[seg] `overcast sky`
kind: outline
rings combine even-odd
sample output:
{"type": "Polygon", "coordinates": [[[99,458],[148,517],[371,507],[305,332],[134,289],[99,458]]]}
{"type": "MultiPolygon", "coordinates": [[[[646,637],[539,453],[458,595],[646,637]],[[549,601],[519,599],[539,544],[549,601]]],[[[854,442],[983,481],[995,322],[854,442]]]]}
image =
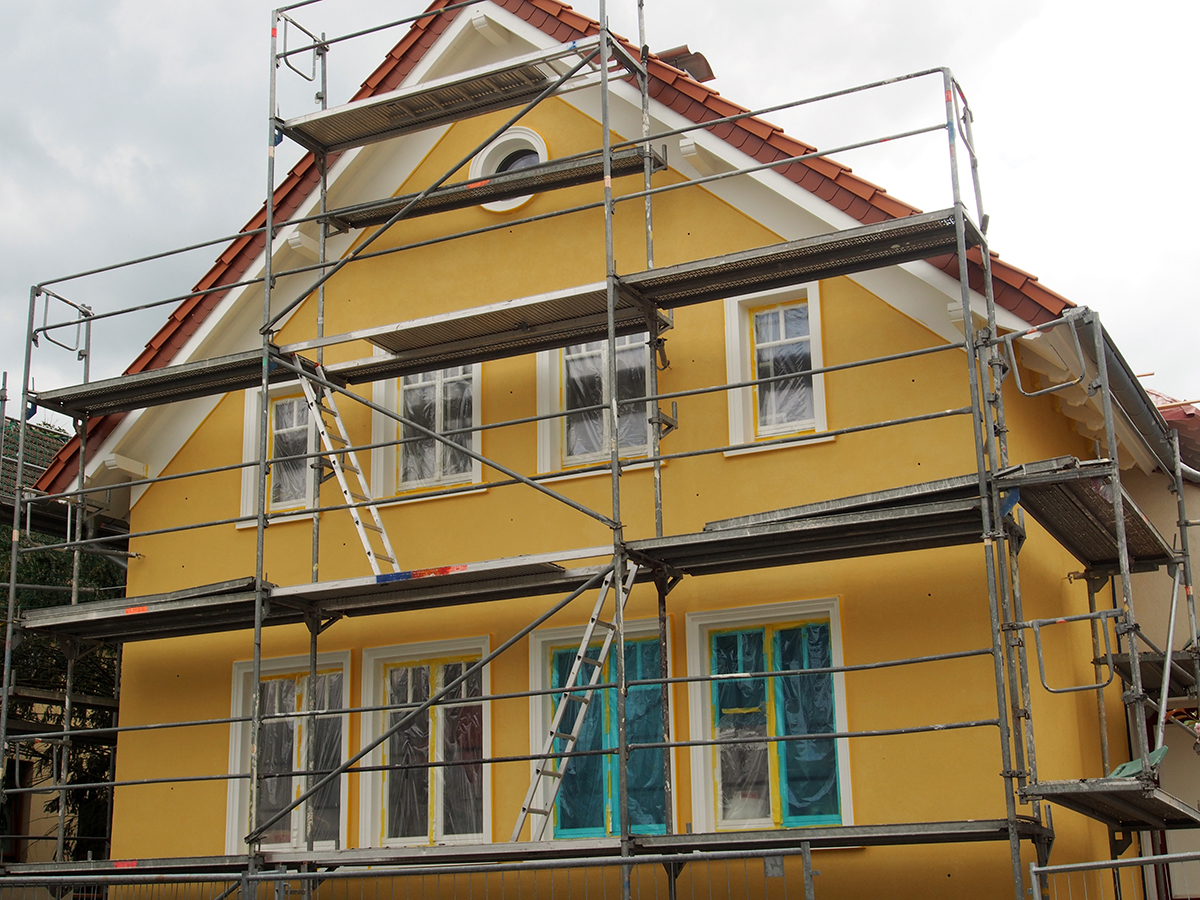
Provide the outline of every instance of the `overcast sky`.
{"type": "MultiPolygon", "coordinates": [[[[1137,373],[1156,372],[1143,383],[1182,399],[1200,399],[1200,314],[1195,281],[1186,274],[1196,261],[1197,52],[1200,5],[1193,0],[1164,0],[1136,8],[1111,2],[834,0],[744,2],[738,7],[714,0],[646,0],[648,42],[655,51],[686,43],[707,56],[717,77],[711,86],[750,109],[943,64],[953,68],[973,104],[992,249],[1072,300],[1097,309],[1137,373]]],[[[0,326],[0,369],[9,371],[10,394],[19,389],[29,285],[53,277],[234,232],[258,209],[265,191],[269,3],[258,0],[209,0],[192,3],[139,0],[0,0],[0,79],[0,326]]],[[[797,137],[824,147],[936,121],[938,86],[927,80],[921,93],[897,90],[872,106],[858,104],[829,115],[788,113],[768,117],[797,137]]],[[[944,151],[926,144],[840,157],[858,173],[927,210],[947,205],[944,151]]],[[[101,310],[184,292],[207,270],[219,249],[209,248],[138,274],[63,286],[65,295],[101,310]]],[[[419,11],[414,5],[383,0],[326,0],[295,14],[306,27],[332,35],[419,11]]],[[[399,36],[394,32],[333,49],[330,102],[344,102],[399,36]]],[[[117,374],[166,316],[162,309],[117,332],[106,330],[93,358],[93,378],[117,374]]],[[[608,11],[614,30],[632,36],[637,32],[634,0],[613,0],[608,11]]],[[[312,110],[311,89],[293,78],[284,94],[285,116],[312,110]]],[[[40,353],[41,384],[64,377],[70,353],[40,353]]],[[[595,0],[582,0],[575,8],[595,17],[595,0]]]]}

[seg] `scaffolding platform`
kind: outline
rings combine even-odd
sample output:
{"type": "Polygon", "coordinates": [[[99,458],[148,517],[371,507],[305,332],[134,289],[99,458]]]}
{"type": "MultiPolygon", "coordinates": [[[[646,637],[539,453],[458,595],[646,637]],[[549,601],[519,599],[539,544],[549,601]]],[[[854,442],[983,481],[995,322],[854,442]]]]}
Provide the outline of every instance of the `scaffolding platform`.
{"type": "Polygon", "coordinates": [[[1064,781],[1044,781],[1029,785],[1020,792],[1024,798],[1047,800],[1107,824],[1114,829],[1153,830],[1169,830],[1200,827],[1200,811],[1154,785],[1138,778],[1101,778],[1064,781]]]}
{"type": "MultiPolygon", "coordinates": [[[[586,184],[601,182],[604,178],[602,153],[597,153],[546,162],[539,165],[474,180],[444,185],[431,191],[419,200],[406,215],[407,219],[586,184]]],[[[420,195],[413,193],[329,211],[327,217],[331,224],[345,229],[365,227],[384,223],[420,195]]],[[[638,146],[615,151],[611,155],[611,172],[613,179],[645,173],[645,160],[650,159],[652,172],[667,168],[663,156],[638,146]]]]}
{"type": "MultiPolygon", "coordinates": [[[[1021,506],[1086,567],[1091,574],[1117,574],[1120,570],[1111,466],[1108,461],[1082,462],[1069,456],[1021,466],[996,477],[1003,490],[1016,490],[1021,506]]],[[[1176,560],[1177,555],[1122,486],[1123,515],[1130,565],[1135,570],[1152,570],[1176,560]]]]}
{"type": "MultiPolygon", "coordinates": [[[[278,122],[277,129],[307,149],[320,153],[333,153],[500,110],[521,106],[535,99],[577,63],[598,52],[599,38],[592,36],[548,52],[540,51],[510,59],[498,64],[425,82],[413,88],[398,90],[278,122]]],[[[599,78],[599,63],[593,61],[560,87],[560,93],[593,85],[599,78]]],[[[627,66],[633,64],[617,51],[613,57],[627,66]]]]}
{"type": "MultiPolygon", "coordinates": [[[[262,379],[262,350],[254,350],[225,356],[168,366],[102,380],[37,392],[34,401],[40,406],[70,415],[97,416],[259,387],[262,379]]],[[[272,364],[269,375],[271,384],[293,380],[298,376],[291,369],[272,364]]],[[[315,369],[309,361],[299,358],[298,362],[311,372],[315,369]]],[[[276,347],[271,352],[273,360],[280,358],[276,347]]]]}
{"type": "MultiPolygon", "coordinates": [[[[1190,651],[1175,651],[1172,655],[1170,682],[1168,689],[1168,708],[1175,708],[1180,706],[1193,707],[1197,706],[1197,693],[1195,673],[1189,668],[1191,664],[1190,651]]],[[[1161,695],[1164,654],[1145,650],[1138,653],[1142,688],[1156,699],[1161,695]]],[[[1112,657],[1115,670],[1127,685],[1132,681],[1132,667],[1129,653],[1114,653],[1112,657]]],[[[1108,664],[1103,656],[1094,659],[1093,664],[1102,666],[1108,664]]]]}
{"type": "MultiPolygon", "coordinates": [[[[855,273],[957,252],[956,213],[953,208],[929,213],[917,214],[773,245],[621,276],[622,286],[661,309],[669,309],[855,273]]],[[[964,213],[966,244],[968,248],[982,244],[982,236],[964,213]]]]}

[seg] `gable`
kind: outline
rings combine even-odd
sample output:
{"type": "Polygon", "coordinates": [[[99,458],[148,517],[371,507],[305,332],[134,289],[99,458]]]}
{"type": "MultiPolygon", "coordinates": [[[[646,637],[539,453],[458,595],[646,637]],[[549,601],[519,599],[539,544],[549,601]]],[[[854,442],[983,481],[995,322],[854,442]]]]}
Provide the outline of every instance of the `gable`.
{"type": "MultiPolygon", "coordinates": [[[[554,0],[505,0],[499,3],[419,19],[362,85],[354,100],[377,96],[401,86],[436,77],[526,46],[543,46],[578,39],[597,32],[596,23],[554,0]],[[468,21],[479,8],[500,27],[490,34],[468,21]]],[[[752,187],[716,185],[706,189],[763,221],[769,221],[773,204],[781,223],[790,218],[781,212],[801,205],[812,217],[800,230],[810,234],[845,226],[843,222],[872,223],[914,213],[913,209],[830,159],[797,160],[755,178],[752,187]]],[[[236,329],[233,305],[244,307],[252,289],[229,302],[232,292],[220,289],[261,271],[265,242],[260,230],[265,220],[265,206],[243,229],[247,234],[230,244],[194,290],[208,292],[182,303],[127,370],[130,374],[212,354],[220,342],[213,336],[236,329]],[[227,320],[224,329],[213,324],[214,318],[227,320]]],[[[957,294],[956,259],[949,257],[909,266],[896,284],[894,275],[867,272],[858,280],[920,322],[935,323],[934,331],[953,340],[953,327],[937,294],[957,294]]],[[[698,123],[742,114],[746,110],[658,59],[649,63],[655,119],[664,123],[698,123]]],[[[721,123],[693,137],[708,153],[764,164],[810,153],[814,150],[757,117],[721,123]]],[[[1010,327],[1053,320],[1070,302],[1041,287],[1034,278],[993,258],[997,305],[1014,313],[1010,327]]],[[[273,196],[276,222],[313,211],[318,174],[312,154],[305,156],[283,179],[273,196]]],[[[105,416],[89,425],[89,457],[98,460],[114,450],[140,413],[105,416]]],[[[362,174],[378,155],[373,147],[330,158],[333,191],[361,176],[361,190],[373,182],[362,174]]],[[[38,483],[43,490],[64,490],[72,478],[77,442],[73,438],[38,483]]],[[[631,88],[621,83],[613,85],[616,96],[624,95],[626,120],[636,111],[631,88]]],[[[585,111],[596,104],[585,95],[569,95],[565,100],[585,111]]],[[[199,403],[185,419],[195,424],[205,413],[199,403]]],[[[780,237],[795,237],[784,226],[767,225],[780,237]]],[[[412,136],[396,142],[412,149],[418,142],[412,136]]],[[[981,270],[972,270],[973,285],[982,278],[981,270]]],[[[244,333],[241,342],[258,340],[252,333],[244,333]]],[[[227,337],[224,346],[240,345],[237,339],[227,337]]],[[[679,160],[678,171],[688,170],[686,159],[679,160]]],[[[431,12],[449,4],[435,0],[431,12]]],[[[302,234],[293,248],[304,247],[302,234]]],[[[281,252],[280,239],[271,252],[281,252]]],[[[186,423],[173,431],[186,431],[186,423]]]]}

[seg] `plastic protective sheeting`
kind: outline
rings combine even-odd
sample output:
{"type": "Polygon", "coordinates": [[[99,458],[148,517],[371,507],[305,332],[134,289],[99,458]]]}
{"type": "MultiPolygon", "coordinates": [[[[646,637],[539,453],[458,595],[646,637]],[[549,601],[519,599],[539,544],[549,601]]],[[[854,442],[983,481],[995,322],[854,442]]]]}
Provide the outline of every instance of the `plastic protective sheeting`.
{"type": "MultiPolygon", "coordinates": [[[[265,719],[262,723],[258,744],[259,768],[258,821],[264,821],[290,804],[307,779],[293,772],[306,769],[308,721],[312,721],[315,729],[315,748],[314,781],[334,770],[340,764],[342,756],[342,719],[339,714],[328,717],[307,720],[298,727],[295,719],[265,719]]],[[[296,713],[308,676],[287,676],[261,682],[259,686],[263,717],[296,713]]],[[[312,799],[315,841],[331,842],[337,839],[340,831],[340,783],[335,780],[318,791],[312,799]]],[[[343,689],[342,673],[323,673],[315,676],[313,710],[340,709],[343,689]]],[[[271,826],[262,839],[264,844],[287,844],[293,842],[293,813],[271,826]]],[[[298,840],[305,840],[303,824],[296,829],[298,840]]]]}
{"type": "MultiPolygon", "coordinates": [[[[836,816],[840,813],[835,740],[780,741],[781,778],[784,789],[783,814],[787,825],[796,820],[817,816],[836,816]]],[[[831,674],[787,676],[776,679],[778,726],[782,735],[816,734],[835,731],[833,679],[831,674]]],[[[829,625],[814,624],[801,628],[783,629],[778,632],[778,669],[783,671],[807,668],[823,668],[832,665],[829,625]]]]}
{"type": "MultiPolygon", "coordinates": [[[[645,448],[648,443],[647,405],[642,399],[647,395],[647,369],[649,358],[645,335],[617,337],[617,361],[618,439],[622,452],[645,448]]],[[[566,411],[604,404],[604,386],[608,373],[608,348],[606,340],[570,346],[563,352],[563,370],[565,405],[566,411]]],[[[598,455],[608,451],[604,409],[596,409],[570,414],[565,419],[565,457],[569,459],[598,455]]]]}
{"type": "MultiPolygon", "coordinates": [[[[258,755],[258,797],[256,821],[262,822],[284,809],[293,799],[294,742],[295,722],[288,719],[265,719],[261,724],[257,745],[258,755]]],[[[259,684],[261,714],[266,717],[295,711],[296,684],[294,679],[273,679],[259,684]]],[[[290,843],[291,839],[291,820],[285,816],[263,834],[262,841],[266,844],[290,843]]]]}
{"type": "MultiPolygon", "coordinates": [[[[481,760],[483,755],[483,703],[462,703],[441,708],[442,758],[446,763],[460,763],[442,768],[442,832],[446,835],[477,835],[483,833],[483,763],[461,764],[470,760],[481,760]]],[[[477,670],[448,697],[448,702],[482,696],[482,674],[477,670]]],[[[462,675],[464,663],[454,663],[443,666],[443,684],[448,684],[462,675]]]]}
{"type": "MultiPolygon", "coordinates": [[[[575,832],[603,833],[606,826],[606,800],[605,757],[601,755],[569,757],[558,765],[565,773],[556,803],[555,834],[566,835],[575,832]]],[[[594,751],[604,748],[604,704],[597,695],[588,706],[570,699],[560,726],[562,733],[573,731],[577,716],[585,716],[573,752],[594,751]]],[[[552,658],[552,687],[564,687],[578,651],[571,649],[555,651],[552,658]]],[[[589,681],[595,667],[583,663],[579,677],[580,684],[589,681]]],[[[554,744],[554,752],[566,752],[566,741],[559,739],[554,744]]],[[[555,705],[563,701],[561,694],[554,697],[555,705]]],[[[583,691],[574,694],[582,698],[583,691]]]]}
{"type": "MultiPolygon", "coordinates": [[[[272,460],[307,454],[309,446],[308,410],[305,401],[300,398],[287,398],[272,402],[272,460]]],[[[271,504],[285,504],[304,500],[307,493],[306,475],[310,470],[307,459],[295,459],[271,463],[271,504]]]]}
{"type": "Polygon", "coordinates": [[[812,376],[800,374],[812,369],[810,338],[807,303],[789,305],[759,312],[754,315],[755,377],[759,379],[788,375],[799,376],[757,385],[759,430],[776,431],[812,423],[814,419],[812,376]]]}
{"type": "MultiPolygon", "coordinates": [[[[556,804],[555,834],[561,836],[587,836],[618,832],[618,762],[614,754],[570,757],[556,804]]],[[[665,826],[665,803],[663,753],[659,750],[632,751],[626,772],[631,832],[640,833],[662,833],[665,826]]],[[[571,700],[560,729],[569,732],[581,711],[585,716],[574,752],[615,748],[617,744],[617,699],[615,689],[598,690],[588,707],[571,700]]],[[[650,743],[662,741],[661,687],[652,685],[630,687],[625,706],[627,743],[650,743]]],[[[625,642],[626,679],[631,680],[660,677],[659,645],[656,639],[625,642]]],[[[578,650],[555,650],[552,659],[552,688],[565,686],[578,650]]],[[[609,653],[602,681],[616,680],[614,655],[609,653]]],[[[594,668],[583,663],[579,681],[586,684],[594,668]]],[[[555,752],[563,752],[566,748],[564,740],[555,741],[555,752]]],[[[600,652],[597,644],[590,652],[600,652]]]]}
{"type": "MultiPolygon", "coordinates": [[[[768,752],[766,742],[749,741],[718,746],[720,818],[725,821],[769,819],[771,815],[768,752]]],[[[762,678],[719,681],[713,684],[715,738],[721,740],[767,737],[768,732],[766,682],[762,678]]],[[[728,674],[765,671],[764,631],[755,631],[716,634],[712,638],[712,674],[728,674]]]]}
{"type": "MultiPolygon", "coordinates": [[[[471,365],[402,377],[401,382],[401,415],[434,433],[459,432],[448,436],[454,443],[469,448],[473,445],[472,432],[461,430],[473,427],[473,382],[471,365]]],[[[470,457],[442,442],[426,436],[410,425],[401,425],[401,437],[407,442],[401,445],[400,464],[400,481],[407,484],[448,480],[471,471],[472,461],[470,457]]]]}
{"type": "MultiPolygon", "coordinates": [[[[387,798],[386,833],[389,838],[427,836],[429,829],[429,753],[430,719],[428,710],[424,710],[407,725],[388,739],[387,765],[398,767],[410,766],[414,768],[389,768],[384,775],[387,798]]],[[[394,704],[421,703],[429,698],[429,667],[425,665],[391,669],[388,673],[390,702],[394,704]]],[[[412,713],[410,709],[390,713],[390,724],[394,725],[412,713]]]]}
{"type": "MultiPolygon", "coordinates": [[[[662,750],[647,749],[631,751],[627,771],[630,830],[635,833],[663,833],[665,826],[664,755],[662,750]]],[[[627,743],[656,743],[664,740],[662,724],[662,688],[657,685],[630,686],[626,700],[627,743]]],[[[626,679],[631,680],[661,678],[659,641],[655,639],[625,643],[626,679]]],[[[615,696],[611,702],[615,716],[615,696]]]]}

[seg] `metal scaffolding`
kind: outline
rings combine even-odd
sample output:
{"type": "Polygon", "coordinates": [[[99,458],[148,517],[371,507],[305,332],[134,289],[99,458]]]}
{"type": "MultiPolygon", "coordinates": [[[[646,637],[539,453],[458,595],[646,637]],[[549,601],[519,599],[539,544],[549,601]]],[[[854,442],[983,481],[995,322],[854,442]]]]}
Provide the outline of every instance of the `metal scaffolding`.
{"type": "MultiPolygon", "coordinates": [[[[326,109],[326,64],[331,47],[366,31],[331,39],[302,27],[292,14],[308,0],[272,13],[265,225],[233,237],[264,236],[264,274],[121,310],[98,312],[59,293],[74,279],[170,255],[160,254],[35,285],[30,292],[21,410],[35,403],[73,418],[79,438],[77,487],[54,494],[16,498],[14,536],[32,504],[68,503],[79,509],[63,541],[34,548],[11,547],[0,754],[16,761],[34,741],[62,743],[63,767],[49,788],[9,787],[8,794],[246,778],[251,820],[245,855],[139,862],[154,873],[144,883],[104,861],[66,861],[60,824],[56,866],[11,865],[0,891],[94,885],[135,893],[153,880],[192,885],[198,897],[248,896],[290,885],[308,895],[353,878],[451,879],[510,873],[536,888],[544,874],[611,870],[623,898],[659,887],[673,898],[681,872],[723,863],[732,895],[731,862],[762,858],[767,881],[786,864],[814,897],[812,848],[989,841],[1007,844],[1015,897],[1026,894],[1023,841],[1046,867],[1054,834],[1048,800],[1105,822],[1117,854],[1136,832],[1200,826],[1200,813],[1156,784],[1168,707],[1183,698],[1194,705],[1200,653],[1153,646],[1138,627],[1131,574],[1165,567],[1175,575],[1171,623],[1180,591],[1195,634],[1182,459],[1162,421],[1129,422],[1139,389],[1093,311],[1081,308],[1021,333],[1000,333],[969,105],[951,71],[939,68],[682,128],[651,132],[646,36],[634,47],[608,31],[606,0],[599,0],[599,29],[593,39],[326,109]],[[599,412],[617,421],[617,338],[647,332],[651,354],[660,353],[676,308],[941,256],[956,256],[964,340],[809,369],[810,376],[890,364],[934,353],[963,354],[970,404],[821,432],[812,439],[952,418],[970,421],[976,470],[970,474],[708,523],[700,532],[666,533],[663,524],[662,463],[737,449],[734,445],[665,453],[659,442],[679,424],[660,404],[770,384],[790,374],[660,393],[653,364],[648,389],[655,536],[635,539],[624,534],[621,455],[614,427],[605,461],[584,469],[609,473],[610,502],[597,509],[569,497],[552,482],[565,471],[526,475],[455,440],[476,431],[563,418],[563,411],[439,433],[353,391],[353,385],[594,341],[606,341],[608,375],[599,412]],[[861,672],[990,658],[997,710],[992,717],[903,727],[754,738],[759,742],[861,739],[962,729],[996,730],[1004,818],[691,834],[673,823],[671,757],[678,749],[746,739],[673,740],[669,725],[673,685],[712,682],[716,676],[668,677],[666,648],[668,594],[686,577],[959,545],[981,545],[987,584],[989,645],[869,663],[721,676],[746,679],[861,672]],[[303,708],[285,715],[265,712],[257,688],[247,716],[86,729],[72,726],[69,674],[62,730],[15,734],[8,726],[14,642],[23,634],[51,635],[71,647],[253,629],[253,685],[261,684],[263,628],[303,622],[310,631],[309,684],[316,682],[319,635],[339,618],[541,595],[555,598],[531,621],[422,702],[323,710],[305,690],[303,708]],[[17,609],[17,561],[23,552],[72,552],[104,552],[114,536],[84,534],[88,498],[115,488],[86,484],[89,419],[142,408],[283,383],[303,383],[312,417],[338,420],[337,403],[356,404],[418,436],[357,446],[331,426],[316,452],[270,457],[270,404],[261,403],[256,461],[123,481],[123,489],[252,468],[258,486],[255,514],[135,531],[120,540],[252,522],[257,530],[254,576],[133,599],[87,601],[37,610],[17,609]],[[539,753],[482,758],[479,763],[541,762],[509,843],[412,848],[317,850],[312,798],[347,775],[413,767],[371,765],[369,754],[574,601],[595,591],[597,605],[578,655],[584,661],[596,626],[608,631],[602,654],[613,653],[613,680],[575,678],[565,687],[479,695],[479,702],[554,695],[565,702],[581,692],[615,688],[617,735],[614,748],[581,752],[556,729],[539,753]],[[665,267],[654,266],[652,204],[660,195],[894,140],[941,132],[946,139],[953,202],[944,209],[665,267]],[[477,308],[335,334],[325,334],[325,285],[346,267],[380,256],[594,209],[604,210],[605,280],[477,308]],[[536,491],[610,530],[612,541],[599,546],[412,571],[397,563],[376,510],[387,499],[371,495],[354,454],[419,439],[439,442],[495,473],[488,486],[536,491]],[[267,722],[389,712],[392,724],[331,770],[288,771],[306,785],[291,803],[260,820],[261,759],[252,751],[249,773],[129,779],[66,785],[65,757],[71,741],[158,729],[247,726],[254,742],[267,722]],[[907,132],[671,184],[652,183],[667,164],[654,142],[762,114],[869,91],[902,81],[932,81],[945,103],[943,120],[907,132]],[[251,286],[262,287],[261,349],[91,382],[88,369],[92,325],[114,316],[251,286]],[[1042,686],[1050,691],[1096,690],[1104,732],[1104,686],[1123,680],[1134,749],[1132,767],[1109,774],[1107,732],[1101,733],[1106,777],[1047,782],[1037,776],[1028,639],[1032,638],[1042,686]],[[331,210],[326,199],[331,157],[356,147],[499,110],[512,115],[422,191],[331,210]],[[547,97],[599,88],[601,147],[481,181],[453,182],[453,175],[547,97]],[[1095,459],[1063,458],[1011,465],[1004,392],[1035,396],[1082,384],[1097,394],[1104,421],[1095,459]],[[520,839],[526,817],[549,819],[553,808],[536,806],[538,778],[560,779],[572,757],[616,756],[617,827],[612,837],[550,842],[520,839]],[[263,562],[273,513],[267,501],[270,465],[296,461],[313,468],[311,583],[279,586],[268,582],[263,562]],[[1055,620],[1024,618],[1018,568],[1026,513],[1085,565],[1091,612],[1055,620]],[[375,242],[399,221],[582,184],[603,184],[603,200],[384,249],[375,242]],[[1179,531],[1173,542],[1155,530],[1122,486],[1117,445],[1139,441],[1167,475],[1177,496],[1179,531]],[[662,669],[657,678],[631,678],[626,671],[624,607],[630,591],[644,583],[656,589],[662,669]],[[1064,688],[1047,683],[1041,631],[1070,620],[1092,628],[1096,682],[1064,688]],[[275,145],[284,137],[314,154],[320,213],[276,221],[275,145]],[[666,834],[634,835],[629,819],[627,760],[640,749],[663,752],[666,834]],[[345,512],[353,517],[374,575],[321,581],[319,513],[345,512]],[[30,375],[35,345],[75,329],[83,381],[69,387],[34,391],[30,375]],[[1066,349],[1074,379],[1032,391],[1020,382],[1015,345],[1052,334],[1066,349]],[[321,111],[287,120],[277,116],[277,73],[307,53],[321,87],[321,111]],[[613,255],[616,203],[644,204],[646,266],[620,274],[613,255]],[[625,701],[629,688],[661,686],[662,740],[636,742],[626,733],[625,701]],[[281,226],[317,225],[317,263],[276,271],[271,245],[281,226]],[[640,91],[642,134],[632,141],[614,141],[609,106],[613,80],[632,81],[640,91]],[[266,829],[299,810],[306,824],[302,851],[263,850],[266,829]],[[274,341],[283,319],[312,297],[316,315],[312,339],[281,345],[274,341]],[[325,365],[324,349],[366,341],[381,354],[325,365]],[[340,259],[327,257],[330,234],[373,228],[340,259]],[[343,502],[321,505],[319,490],[328,469],[339,476],[343,502]],[[279,278],[307,279],[293,300],[279,301],[279,278]],[[613,180],[639,176],[641,189],[616,193],[613,180]],[[299,48],[279,44],[290,29],[308,36],[299,48]],[[1100,590],[1111,583],[1113,606],[1100,608],[1100,590]]],[[[461,10],[459,2],[389,23],[375,31],[461,10]]],[[[25,466],[25,415],[16,458],[17,485],[25,466]]],[[[433,488],[422,496],[450,496],[471,486],[433,488]]],[[[170,253],[227,242],[229,235],[170,253]]]]}

